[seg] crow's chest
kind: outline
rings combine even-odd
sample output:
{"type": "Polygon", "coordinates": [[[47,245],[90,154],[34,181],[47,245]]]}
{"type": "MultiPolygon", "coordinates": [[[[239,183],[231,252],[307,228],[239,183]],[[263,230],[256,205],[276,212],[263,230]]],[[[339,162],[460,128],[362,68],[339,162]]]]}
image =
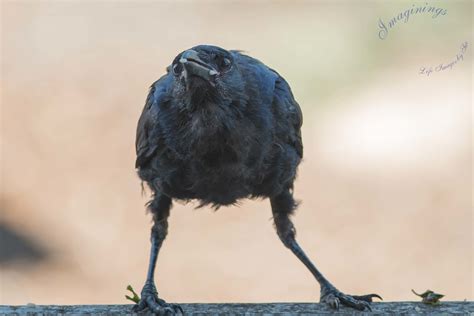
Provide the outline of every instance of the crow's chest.
{"type": "Polygon", "coordinates": [[[238,198],[247,195],[246,185],[250,180],[252,173],[251,169],[245,162],[245,158],[231,146],[224,145],[221,147],[213,147],[206,151],[199,150],[194,153],[190,153],[185,160],[171,162],[168,167],[167,171],[161,174],[160,179],[166,192],[171,196],[184,199],[193,199],[210,200],[224,204],[232,203],[238,198]]]}
{"type": "Polygon", "coordinates": [[[230,164],[234,164],[244,160],[249,150],[249,145],[255,137],[255,130],[244,120],[224,115],[221,111],[215,111],[204,114],[196,114],[185,124],[181,127],[177,133],[174,145],[180,156],[185,157],[185,162],[189,165],[193,166],[198,165],[212,168],[225,167],[230,164]]]}

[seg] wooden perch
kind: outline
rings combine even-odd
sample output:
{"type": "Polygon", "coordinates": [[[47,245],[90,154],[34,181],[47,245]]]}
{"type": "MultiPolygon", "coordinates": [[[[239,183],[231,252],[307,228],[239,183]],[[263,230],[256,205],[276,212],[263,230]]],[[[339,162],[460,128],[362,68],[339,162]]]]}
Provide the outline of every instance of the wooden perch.
{"type": "MultiPolygon", "coordinates": [[[[363,313],[347,308],[343,307],[337,312],[330,310],[326,305],[313,303],[267,303],[245,304],[234,303],[210,304],[204,304],[194,303],[192,304],[181,304],[186,315],[229,315],[280,314],[278,315],[313,314],[354,315],[359,315],[370,314],[367,312],[363,313]]],[[[474,302],[470,301],[464,301],[460,302],[442,302],[441,304],[434,306],[427,305],[420,302],[391,302],[373,303],[372,308],[373,312],[378,314],[415,315],[423,314],[428,315],[442,315],[455,314],[468,315],[474,313],[474,302]]],[[[56,314],[109,314],[125,314],[132,315],[131,309],[132,305],[39,305],[29,304],[20,306],[0,306],[0,314],[24,314],[31,313],[47,315],[56,314]]]]}

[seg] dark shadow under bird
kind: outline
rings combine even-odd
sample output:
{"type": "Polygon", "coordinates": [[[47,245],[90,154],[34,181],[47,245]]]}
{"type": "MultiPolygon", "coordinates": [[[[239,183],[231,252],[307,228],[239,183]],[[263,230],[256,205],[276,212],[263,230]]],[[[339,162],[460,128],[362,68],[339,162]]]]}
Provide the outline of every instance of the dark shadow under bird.
{"type": "Polygon", "coordinates": [[[148,206],[153,218],[150,261],[146,282],[141,293],[141,300],[133,309],[139,311],[147,308],[156,313],[177,313],[181,311],[178,305],[167,303],[159,297],[154,281],[154,272],[159,251],[167,234],[168,222],[172,200],[199,200],[200,206],[211,205],[216,208],[227,205],[231,205],[244,198],[269,198],[277,233],[283,244],[291,250],[311,272],[321,286],[321,301],[337,309],[340,304],[361,310],[370,309],[369,303],[376,294],[357,296],[346,295],[338,290],[322,275],[305,254],[295,240],[295,229],[290,218],[297,206],[293,197],[293,185],[299,164],[303,156],[303,149],[301,133],[302,113],[287,82],[275,71],[257,60],[238,51],[228,51],[215,46],[200,45],[179,54],[167,69],[167,73],[152,85],[138,124],[136,142],[136,166],[140,178],[148,184],[154,195],[148,206]]]}

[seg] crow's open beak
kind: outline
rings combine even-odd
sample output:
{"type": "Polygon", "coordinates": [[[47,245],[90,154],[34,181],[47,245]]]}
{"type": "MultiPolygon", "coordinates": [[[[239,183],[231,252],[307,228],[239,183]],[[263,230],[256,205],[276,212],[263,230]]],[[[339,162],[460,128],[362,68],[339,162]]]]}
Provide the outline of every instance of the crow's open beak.
{"type": "Polygon", "coordinates": [[[218,73],[213,67],[207,64],[199,58],[198,53],[193,50],[188,50],[183,52],[179,61],[183,66],[185,71],[184,72],[185,79],[187,80],[190,75],[198,76],[210,82],[214,82],[215,79],[218,73]]]}

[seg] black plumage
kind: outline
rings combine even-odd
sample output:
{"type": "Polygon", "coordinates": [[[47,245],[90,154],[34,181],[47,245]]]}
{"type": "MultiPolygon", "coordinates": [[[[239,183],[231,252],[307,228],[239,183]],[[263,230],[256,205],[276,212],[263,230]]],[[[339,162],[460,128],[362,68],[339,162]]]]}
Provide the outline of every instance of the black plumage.
{"type": "Polygon", "coordinates": [[[371,297],[367,296],[360,300],[340,293],[319,273],[299,247],[294,238],[295,230],[289,218],[296,206],[292,193],[298,166],[303,156],[303,148],[301,135],[302,113],[287,82],[275,71],[257,60],[238,51],[228,51],[215,46],[201,45],[180,53],[167,69],[167,73],[152,85],[137,127],[136,150],[137,154],[136,165],[140,178],[147,183],[153,192],[153,198],[149,205],[154,221],[152,232],[152,248],[149,272],[140,303],[136,307],[136,311],[148,307],[157,312],[177,312],[179,308],[158,298],[153,278],[157,255],[167,232],[167,221],[172,200],[198,200],[201,206],[209,204],[216,208],[233,204],[244,198],[270,198],[276,228],[280,238],[310,269],[326,291],[325,297],[335,296],[328,302],[337,307],[339,301],[360,309],[367,307],[371,297]]]}
{"type": "Polygon", "coordinates": [[[210,46],[200,47],[205,61],[207,54],[226,54],[233,64],[216,79],[213,87],[205,87],[208,83],[199,77],[191,79],[191,87],[187,89],[182,75],[169,72],[152,85],[143,113],[139,121],[137,133],[137,166],[140,177],[155,190],[177,199],[198,199],[204,204],[212,204],[217,207],[234,203],[240,198],[253,197],[269,197],[278,194],[286,187],[291,187],[303,153],[300,130],[302,119],[300,107],[294,99],[289,86],[279,74],[254,59],[237,52],[228,52],[210,46]]]}

